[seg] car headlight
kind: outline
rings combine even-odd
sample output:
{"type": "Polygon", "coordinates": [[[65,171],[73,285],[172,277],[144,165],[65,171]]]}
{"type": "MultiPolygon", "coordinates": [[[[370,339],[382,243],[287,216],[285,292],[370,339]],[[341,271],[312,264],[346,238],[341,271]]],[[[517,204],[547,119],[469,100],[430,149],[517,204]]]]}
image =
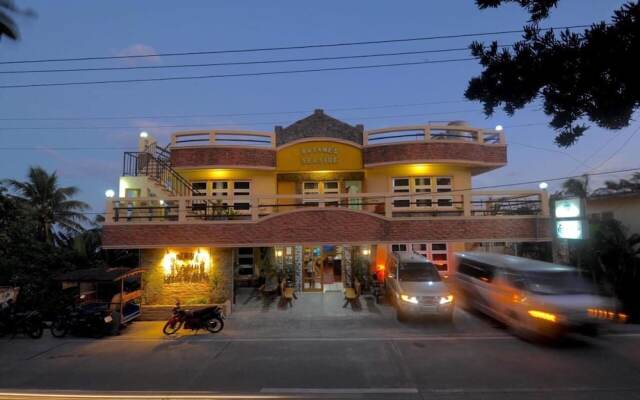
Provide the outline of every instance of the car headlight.
{"type": "Polygon", "coordinates": [[[414,304],[418,304],[418,299],[414,296],[409,296],[404,294],[400,296],[403,301],[414,304]]]}
{"type": "Polygon", "coordinates": [[[452,295],[448,295],[440,298],[439,303],[439,304],[443,305],[444,304],[452,303],[454,298],[454,296],[452,295]]]}

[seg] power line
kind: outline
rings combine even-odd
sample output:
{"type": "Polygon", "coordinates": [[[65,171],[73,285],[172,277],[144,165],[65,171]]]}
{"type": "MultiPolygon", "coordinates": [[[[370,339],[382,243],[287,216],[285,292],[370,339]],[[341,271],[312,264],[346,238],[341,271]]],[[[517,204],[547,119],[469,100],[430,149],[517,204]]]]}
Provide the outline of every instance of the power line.
{"type": "Polygon", "coordinates": [[[585,161],[581,160],[567,152],[562,150],[546,148],[544,147],[540,147],[523,143],[515,142],[511,140],[510,140],[508,144],[510,145],[515,144],[513,145],[518,145],[520,146],[543,151],[556,153],[564,155],[579,163],[579,165],[585,165],[585,161]]]}
{"type": "MultiPolygon", "coordinates": [[[[79,131],[109,129],[144,129],[167,128],[200,128],[205,124],[215,125],[216,127],[233,126],[237,126],[242,124],[236,123],[220,123],[210,122],[212,123],[188,124],[173,124],[157,125],[145,128],[143,127],[126,125],[98,126],[51,127],[49,126],[27,127],[0,127],[0,131],[11,131],[40,130],[51,131],[58,130],[79,131]]],[[[349,118],[355,120],[369,120],[376,119],[397,118],[420,117],[438,115],[442,115],[483,112],[479,109],[460,110],[426,113],[408,114],[382,115],[355,117],[349,118]]],[[[253,122],[243,123],[242,125],[276,125],[290,123],[290,121],[265,121],[259,122],[255,121],[253,122]]]]}
{"type": "MultiPolygon", "coordinates": [[[[150,70],[181,68],[205,67],[228,66],[251,65],[319,61],[325,61],[368,58],[400,56],[435,53],[452,52],[469,50],[468,46],[463,48],[456,48],[399,52],[387,53],[379,53],[341,56],[285,59],[246,61],[209,63],[187,64],[157,65],[136,66],[114,67],[98,67],[76,68],[48,69],[16,70],[0,70],[0,74],[50,73],[75,72],[113,71],[134,70],[150,70]]],[[[512,47],[512,45],[502,45],[498,47],[512,47]]]]}
{"type": "MultiPolygon", "coordinates": [[[[79,57],[71,58],[58,58],[23,60],[18,60],[0,61],[0,64],[16,64],[35,63],[56,62],[79,61],[102,60],[127,59],[158,57],[203,55],[214,54],[245,53],[290,50],[297,50],[315,48],[341,47],[382,44],[410,42],[434,40],[459,38],[479,36],[488,36],[518,33],[523,33],[523,29],[511,30],[488,32],[470,33],[416,37],[392,39],[361,41],[312,44],[289,46],[220,50],[195,51],[181,52],[174,52],[132,55],[100,56],[79,57]]],[[[564,26],[543,28],[547,30],[552,30],[586,28],[591,25],[574,25],[572,26],[564,26]]]]}
{"type": "Polygon", "coordinates": [[[243,73],[220,74],[212,75],[180,76],[153,78],[144,78],[113,80],[58,82],[51,82],[9,85],[0,85],[0,89],[11,89],[24,88],[47,87],[72,86],[107,84],[132,83],[184,80],[216,79],[241,77],[260,76],[281,75],[320,72],[386,68],[415,65],[436,64],[474,60],[478,58],[475,57],[466,58],[435,60],[382,64],[375,64],[355,66],[302,69],[292,70],[243,73]]]}
{"type": "Polygon", "coordinates": [[[621,151],[625,148],[628,143],[633,139],[638,132],[640,132],[640,125],[623,143],[619,148],[606,159],[600,163],[595,167],[591,170],[593,171],[598,169],[604,165],[613,158],[621,151]]]}
{"type": "MultiPolygon", "coordinates": [[[[147,118],[152,119],[167,119],[198,118],[233,117],[293,114],[302,114],[309,113],[309,110],[298,110],[294,111],[281,111],[265,112],[243,113],[204,114],[180,115],[149,115],[115,116],[97,116],[75,117],[10,117],[0,118],[0,121],[50,121],[95,120],[110,120],[143,119],[147,118]]],[[[392,108],[398,108],[418,106],[463,103],[472,102],[469,100],[445,100],[441,101],[437,101],[414,103],[394,104],[340,108],[326,108],[325,110],[330,112],[339,111],[349,111],[392,108]]]]}

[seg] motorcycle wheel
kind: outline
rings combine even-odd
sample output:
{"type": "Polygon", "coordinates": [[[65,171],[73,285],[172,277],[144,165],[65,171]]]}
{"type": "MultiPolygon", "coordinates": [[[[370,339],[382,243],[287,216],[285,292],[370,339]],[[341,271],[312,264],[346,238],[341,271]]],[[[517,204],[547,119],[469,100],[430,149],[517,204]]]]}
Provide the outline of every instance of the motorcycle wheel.
{"type": "Polygon", "coordinates": [[[69,330],[69,328],[65,320],[61,319],[56,319],[58,320],[53,321],[51,326],[50,329],[52,336],[56,337],[57,338],[61,338],[67,335],[69,330]]]}
{"type": "Polygon", "coordinates": [[[41,322],[39,321],[30,321],[29,323],[28,321],[26,328],[26,332],[28,336],[34,339],[38,339],[42,337],[43,333],[43,327],[41,322]]]}
{"type": "Polygon", "coordinates": [[[217,333],[221,331],[224,327],[224,323],[222,319],[218,317],[215,317],[208,321],[207,320],[206,329],[211,333],[217,333]]]}
{"type": "Polygon", "coordinates": [[[171,321],[167,321],[163,328],[163,333],[166,335],[172,335],[176,333],[182,326],[182,321],[179,321],[173,324],[173,327],[172,325],[172,321],[170,320],[171,321]]]}

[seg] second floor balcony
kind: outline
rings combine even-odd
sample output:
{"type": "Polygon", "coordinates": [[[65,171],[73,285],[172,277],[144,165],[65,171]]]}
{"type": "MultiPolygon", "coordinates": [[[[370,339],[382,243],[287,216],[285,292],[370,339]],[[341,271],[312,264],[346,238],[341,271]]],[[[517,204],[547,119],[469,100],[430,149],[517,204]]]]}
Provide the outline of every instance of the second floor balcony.
{"type": "Polygon", "coordinates": [[[280,195],[276,194],[241,196],[203,196],[132,198],[111,199],[107,203],[106,224],[173,223],[197,223],[245,221],[249,220],[256,221],[275,215],[307,210],[345,210],[376,215],[388,219],[480,218],[523,217],[549,217],[547,193],[543,191],[480,191],[469,190],[462,191],[435,193],[361,193],[294,195],[280,195]]]}

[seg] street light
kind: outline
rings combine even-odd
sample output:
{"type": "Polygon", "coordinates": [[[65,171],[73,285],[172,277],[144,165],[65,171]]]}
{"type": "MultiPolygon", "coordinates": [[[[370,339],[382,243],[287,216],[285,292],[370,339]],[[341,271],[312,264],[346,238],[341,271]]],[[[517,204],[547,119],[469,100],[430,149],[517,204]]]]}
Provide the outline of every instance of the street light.
{"type": "Polygon", "coordinates": [[[540,182],[539,185],[538,184],[540,190],[546,190],[548,187],[548,183],[546,182],[540,182]]]}
{"type": "Polygon", "coordinates": [[[142,133],[141,131],[139,135],[140,137],[141,138],[146,139],[148,137],[148,133],[146,131],[142,131],[142,133]]]}
{"type": "Polygon", "coordinates": [[[105,191],[105,196],[108,198],[112,198],[116,195],[115,194],[114,190],[110,189],[109,189],[105,191]]]}
{"type": "Polygon", "coordinates": [[[495,130],[498,131],[503,131],[503,126],[499,124],[497,126],[496,124],[495,130]]]}

